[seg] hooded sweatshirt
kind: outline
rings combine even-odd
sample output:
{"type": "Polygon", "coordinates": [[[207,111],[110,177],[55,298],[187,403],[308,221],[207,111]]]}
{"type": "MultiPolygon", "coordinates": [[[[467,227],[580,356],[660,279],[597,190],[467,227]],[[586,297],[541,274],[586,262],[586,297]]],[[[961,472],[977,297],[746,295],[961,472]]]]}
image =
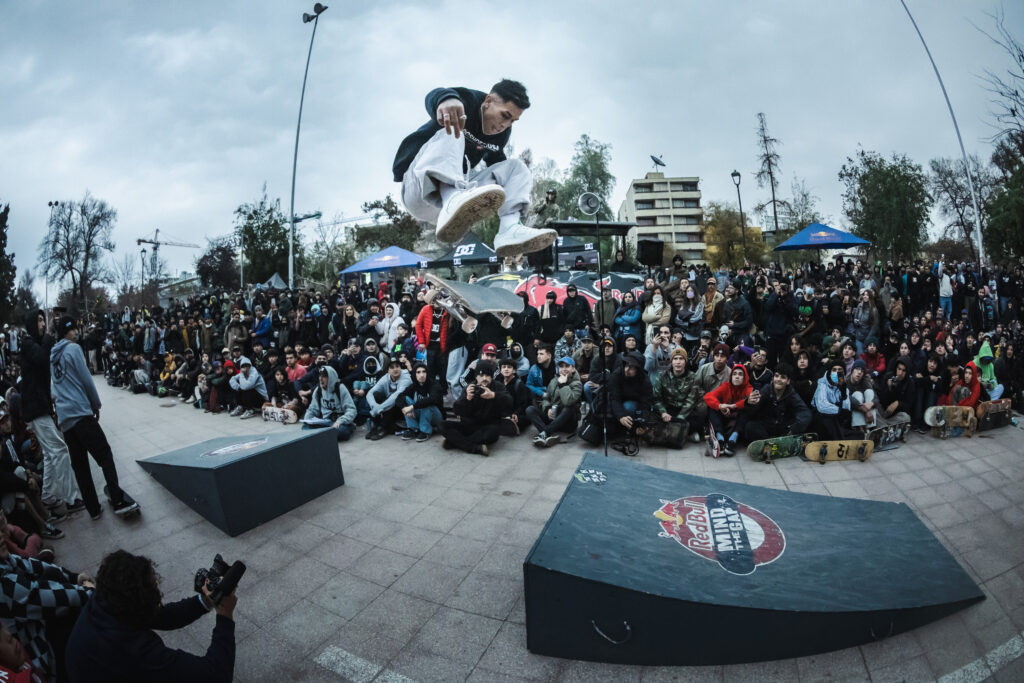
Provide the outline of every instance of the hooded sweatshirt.
{"type": "Polygon", "coordinates": [[[265,382],[263,378],[247,358],[243,356],[239,360],[239,369],[238,373],[232,376],[229,381],[230,387],[237,391],[255,390],[264,400],[268,400],[268,394],[265,382]],[[241,369],[245,364],[249,365],[248,377],[244,375],[241,369]]]}
{"type": "Polygon", "coordinates": [[[711,410],[718,410],[722,404],[735,404],[737,410],[742,410],[745,406],[745,400],[752,391],[746,368],[740,364],[731,368],[728,378],[716,388],[704,395],[704,401],[711,410]],[[739,386],[734,385],[731,380],[731,373],[737,370],[743,371],[743,383],[739,386]]]}
{"type": "Polygon", "coordinates": [[[72,428],[83,418],[91,416],[98,412],[101,407],[101,402],[81,348],[78,344],[65,338],[60,340],[53,348],[50,355],[51,375],[51,389],[54,396],[59,429],[66,431],[72,428]]]}
{"type": "Polygon", "coordinates": [[[981,385],[979,379],[979,371],[975,363],[972,361],[967,363],[965,367],[972,369],[972,378],[970,383],[965,385],[962,379],[957,381],[951,388],[949,395],[948,404],[959,406],[976,407],[980,398],[981,385]],[[968,396],[955,403],[953,399],[954,392],[965,386],[968,388],[969,392],[968,396]]]}
{"type": "Polygon", "coordinates": [[[40,309],[25,315],[24,322],[27,333],[23,341],[21,352],[21,361],[22,377],[19,387],[22,398],[22,419],[29,422],[38,417],[51,414],[50,352],[54,344],[53,336],[38,334],[38,316],[44,315],[40,309]]]}
{"type": "Polygon", "coordinates": [[[309,407],[306,412],[307,417],[321,418],[336,421],[340,420],[342,424],[352,424],[356,416],[356,407],[347,388],[339,380],[335,371],[329,366],[325,366],[321,369],[328,374],[328,381],[326,391],[318,382],[311,397],[309,407]]]}
{"type": "Polygon", "coordinates": [[[395,404],[404,391],[413,383],[408,371],[403,369],[397,380],[392,380],[390,374],[385,372],[375,384],[371,390],[367,392],[366,399],[370,406],[371,415],[376,416],[393,408],[395,404]]]}
{"type": "Polygon", "coordinates": [[[992,391],[998,384],[995,373],[995,367],[993,362],[994,356],[988,341],[984,341],[981,346],[979,352],[975,358],[974,362],[980,373],[980,382],[987,391],[992,391]]]}

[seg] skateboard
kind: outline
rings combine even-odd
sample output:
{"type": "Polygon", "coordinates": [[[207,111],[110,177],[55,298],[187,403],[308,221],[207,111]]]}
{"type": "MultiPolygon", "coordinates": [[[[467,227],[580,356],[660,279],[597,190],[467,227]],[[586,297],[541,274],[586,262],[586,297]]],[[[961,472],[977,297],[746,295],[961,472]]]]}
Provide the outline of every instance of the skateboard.
{"type": "Polygon", "coordinates": [[[776,459],[785,458],[803,454],[806,445],[817,440],[817,435],[813,433],[798,435],[790,435],[755,441],[749,444],[747,448],[747,454],[752,460],[764,462],[769,465],[776,459]]]}
{"type": "Polygon", "coordinates": [[[910,420],[907,420],[883,426],[878,426],[868,430],[865,434],[865,439],[871,440],[874,444],[874,451],[890,450],[898,447],[905,439],[911,428],[910,420]]]}
{"type": "Polygon", "coordinates": [[[805,460],[818,463],[823,465],[827,462],[856,460],[865,461],[871,457],[875,446],[871,440],[843,440],[841,441],[815,441],[806,445],[803,456],[805,460]]]}
{"type": "Polygon", "coordinates": [[[977,409],[978,423],[977,428],[979,431],[1002,427],[1010,424],[1012,414],[1011,407],[1012,401],[1009,399],[999,399],[992,401],[988,401],[980,403],[977,409]]]}
{"type": "Polygon", "coordinates": [[[425,293],[424,299],[427,304],[431,304],[435,299],[453,317],[460,322],[464,332],[471,333],[476,329],[478,322],[475,316],[484,313],[491,313],[499,317],[502,328],[510,329],[514,321],[513,314],[523,310],[523,302],[521,298],[509,290],[497,286],[493,287],[448,281],[426,273],[424,281],[434,286],[425,293]]]}
{"type": "Polygon", "coordinates": [[[932,427],[932,434],[943,439],[964,434],[969,437],[973,436],[978,427],[978,421],[974,409],[967,406],[934,406],[927,409],[924,416],[926,425],[932,427]]]}
{"type": "Polygon", "coordinates": [[[262,415],[264,420],[278,422],[285,424],[294,424],[298,422],[298,415],[292,410],[284,408],[271,406],[264,406],[262,410],[262,415]]]}
{"type": "MultiPolygon", "coordinates": [[[[122,491],[123,495],[126,501],[132,506],[121,511],[114,511],[116,515],[124,519],[129,519],[141,515],[141,508],[133,498],[126,492],[122,491]]],[[[108,488],[105,484],[103,490],[109,504],[113,510],[113,504],[110,498],[108,488]]]]}
{"type": "Polygon", "coordinates": [[[704,456],[719,458],[721,454],[721,445],[717,437],[717,433],[709,420],[708,425],[708,448],[704,456]]]}

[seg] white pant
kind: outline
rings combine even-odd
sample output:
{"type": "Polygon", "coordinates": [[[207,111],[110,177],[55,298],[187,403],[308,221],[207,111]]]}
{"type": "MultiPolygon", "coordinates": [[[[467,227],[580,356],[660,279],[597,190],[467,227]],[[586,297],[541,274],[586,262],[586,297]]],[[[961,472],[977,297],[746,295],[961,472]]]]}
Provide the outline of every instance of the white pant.
{"type": "Polygon", "coordinates": [[[69,504],[82,497],[71,464],[68,448],[53,420],[49,415],[43,415],[30,421],[43,454],[44,468],[43,477],[42,500],[47,503],[59,501],[69,504]]]}
{"type": "Polygon", "coordinates": [[[479,184],[498,184],[505,190],[506,198],[497,215],[524,214],[530,203],[530,194],[533,184],[531,172],[521,160],[511,159],[488,166],[471,169],[468,175],[462,173],[466,139],[465,134],[457,138],[441,129],[422,146],[403,177],[402,188],[403,203],[410,214],[418,220],[435,225],[442,205],[438,182],[454,186],[465,181],[475,182],[479,184]]]}

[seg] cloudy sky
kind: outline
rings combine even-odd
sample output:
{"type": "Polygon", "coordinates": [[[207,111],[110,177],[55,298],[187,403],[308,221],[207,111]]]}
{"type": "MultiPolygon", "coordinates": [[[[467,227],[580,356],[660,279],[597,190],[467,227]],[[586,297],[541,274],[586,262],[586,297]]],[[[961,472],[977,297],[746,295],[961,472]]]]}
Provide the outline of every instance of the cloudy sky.
{"type": "MultiPolygon", "coordinates": [[[[695,0],[619,2],[384,1],[332,3],[318,27],[305,103],[297,176],[296,211],[358,216],[360,203],[397,191],[389,170],[398,141],[426,119],[422,96],[438,84],[485,88],[503,76],[525,82],[534,105],[514,127],[512,144],[567,167],[574,142],[583,132],[612,145],[612,170],[618,179],[612,207],[622,200],[629,181],[650,169],[650,153],[662,154],[670,174],[700,176],[704,200],[736,200],[729,172],[742,171],[745,209],[764,197],[751,177],[756,169],[756,113],[765,111],[771,132],[780,139],[785,193],[794,175],[806,180],[835,226],[843,226],[837,170],[859,145],[888,155],[897,150],[918,161],[958,154],[956,139],[931,66],[899,2],[892,0],[699,2],[695,0]]],[[[0,202],[11,203],[10,248],[19,268],[33,265],[52,199],[79,199],[87,189],[118,209],[117,252],[139,253],[134,240],[158,228],[168,237],[199,243],[230,231],[235,207],[258,196],[263,182],[287,211],[298,99],[311,26],[300,21],[312,2],[256,1],[147,3],[10,1],[0,8],[0,202]]],[[[980,77],[985,69],[1005,71],[1008,58],[976,28],[992,29],[991,13],[1003,8],[1011,31],[1024,34],[1024,3],[987,0],[909,0],[945,80],[968,150],[987,157],[991,152],[988,98],[980,77]]],[[[166,248],[165,254],[173,270],[191,267],[196,250],[166,248]]]]}

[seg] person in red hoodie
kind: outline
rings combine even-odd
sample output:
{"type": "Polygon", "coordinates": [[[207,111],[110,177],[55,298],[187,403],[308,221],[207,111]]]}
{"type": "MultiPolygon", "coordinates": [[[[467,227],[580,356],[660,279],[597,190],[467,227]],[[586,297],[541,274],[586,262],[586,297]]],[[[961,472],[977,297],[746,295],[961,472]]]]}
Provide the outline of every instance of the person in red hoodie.
{"type": "Polygon", "coordinates": [[[965,406],[977,409],[980,399],[981,388],[978,370],[974,362],[970,361],[964,367],[959,380],[952,386],[948,398],[948,405],[955,406],[965,406]]]}
{"type": "Polygon", "coordinates": [[[432,304],[423,306],[416,319],[415,330],[418,347],[418,351],[426,353],[426,364],[431,378],[445,380],[445,368],[442,362],[446,357],[448,336],[448,331],[450,316],[441,306],[439,302],[435,299],[432,304]]]}
{"type": "Polygon", "coordinates": [[[720,442],[722,453],[727,456],[734,455],[738,435],[744,429],[746,399],[754,393],[748,379],[746,368],[739,363],[731,369],[728,380],[703,396],[708,408],[709,420],[720,442]]]}
{"type": "Polygon", "coordinates": [[[864,351],[860,354],[859,358],[865,362],[867,372],[871,377],[876,378],[884,374],[886,369],[886,363],[884,355],[878,352],[878,343],[876,337],[868,337],[865,343],[864,351]]]}

